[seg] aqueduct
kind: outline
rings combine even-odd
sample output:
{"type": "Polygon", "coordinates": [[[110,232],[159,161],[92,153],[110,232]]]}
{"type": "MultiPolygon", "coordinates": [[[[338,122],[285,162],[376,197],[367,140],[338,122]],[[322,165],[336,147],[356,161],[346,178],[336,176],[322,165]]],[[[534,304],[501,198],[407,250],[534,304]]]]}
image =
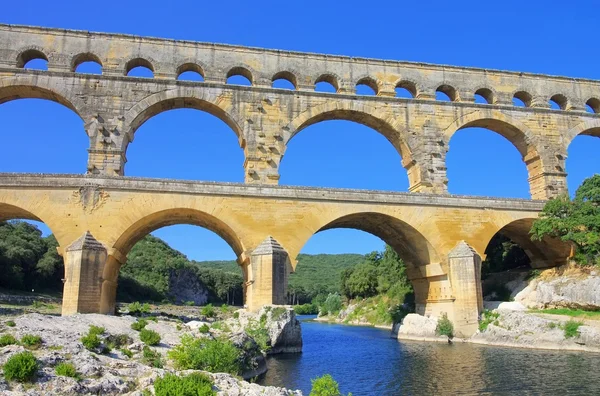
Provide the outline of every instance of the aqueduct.
{"type": "Polygon", "coordinates": [[[45,98],[69,107],[81,117],[89,138],[87,175],[50,175],[0,174],[0,220],[21,218],[45,221],[57,238],[66,267],[63,313],[114,311],[117,273],[132,245],[147,233],[165,225],[187,223],[203,226],[222,236],[235,251],[245,274],[246,304],[253,309],[267,303],[280,303],[295,256],[313,233],[330,228],[356,228],[375,234],[395,248],[409,265],[409,275],[415,286],[418,310],[425,313],[447,312],[466,334],[474,329],[481,306],[480,257],[492,236],[500,230],[523,246],[537,268],[556,265],[566,261],[570,248],[555,241],[531,242],[527,232],[545,200],[566,192],[565,159],[569,143],[579,134],[600,135],[600,81],[482,69],[346,57],[38,27],[0,25],[0,103],[22,98],[45,98]],[[386,193],[367,191],[278,187],[279,165],[290,139],[310,124],[331,119],[351,120],[371,127],[386,137],[399,153],[409,177],[410,193],[386,193]],[[126,178],[126,153],[138,127],[154,115],[173,108],[195,108],[217,116],[231,127],[244,151],[245,185],[126,178]],[[475,126],[490,128],[514,144],[527,166],[532,200],[481,198],[447,195],[446,160],[449,140],[457,130],[475,126]],[[77,73],[79,63],[93,61],[102,67],[101,75],[77,73]],[[139,65],[153,72],[153,78],[130,77],[128,72],[139,65]],[[23,67],[34,58],[47,60],[47,70],[31,70],[23,67]],[[178,76],[187,70],[201,74],[202,82],[179,81],[178,76]],[[238,74],[247,78],[251,86],[227,85],[227,78],[238,74]],[[272,88],[273,80],[285,79],[293,86],[292,90],[272,88]],[[329,82],[335,93],[315,92],[315,83],[329,82]],[[369,85],[375,96],[356,95],[356,85],[369,85]],[[396,98],[396,88],[406,88],[413,98],[396,98]],[[436,100],[436,92],[444,92],[449,101],[436,100]],[[476,95],[487,103],[475,103],[476,95]],[[524,107],[512,104],[516,97],[524,107]],[[552,100],[560,109],[549,108],[552,100]]]}

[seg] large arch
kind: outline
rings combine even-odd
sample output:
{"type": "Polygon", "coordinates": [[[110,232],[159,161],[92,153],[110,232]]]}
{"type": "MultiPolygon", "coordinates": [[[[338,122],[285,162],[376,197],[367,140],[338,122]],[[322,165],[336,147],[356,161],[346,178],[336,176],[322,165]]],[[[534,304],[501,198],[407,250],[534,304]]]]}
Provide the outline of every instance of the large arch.
{"type": "Polygon", "coordinates": [[[582,135],[600,137],[600,119],[591,119],[584,122],[580,123],[568,130],[563,141],[566,149],[577,136],[582,135]]]}

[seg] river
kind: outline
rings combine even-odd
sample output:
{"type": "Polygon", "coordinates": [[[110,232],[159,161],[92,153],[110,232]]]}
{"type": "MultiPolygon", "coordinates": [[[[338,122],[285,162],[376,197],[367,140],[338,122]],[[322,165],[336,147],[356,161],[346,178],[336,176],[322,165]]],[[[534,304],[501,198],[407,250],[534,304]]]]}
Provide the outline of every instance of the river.
{"type": "Polygon", "coordinates": [[[467,395],[474,394],[515,395],[600,395],[600,376],[597,371],[600,366],[600,354],[505,348],[468,344],[453,343],[400,342],[389,337],[390,331],[375,328],[350,326],[308,321],[311,317],[301,317],[304,345],[302,354],[285,354],[271,357],[268,362],[269,370],[259,383],[264,384],[302,390],[306,396],[310,393],[311,379],[329,373],[339,382],[341,391],[345,394],[352,392],[353,396],[372,395],[467,395]]]}

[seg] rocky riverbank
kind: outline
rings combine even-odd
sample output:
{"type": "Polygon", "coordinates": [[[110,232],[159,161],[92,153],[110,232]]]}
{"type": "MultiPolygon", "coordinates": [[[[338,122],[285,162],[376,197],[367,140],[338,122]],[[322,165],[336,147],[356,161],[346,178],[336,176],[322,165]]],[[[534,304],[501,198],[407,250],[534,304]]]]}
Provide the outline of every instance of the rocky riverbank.
{"type": "MultiPolygon", "coordinates": [[[[292,309],[280,307],[265,307],[260,313],[254,314],[241,310],[206,316],[199,314],[199,309],[188,308],[184,320],[170,313],[153,313],[154,317],[146,317],[145,329],[153,331],[160,335],[160,342],[150,347],[141,341],[140,332],[131,328],[140,319],[128,315],[114,316],[90,314],[65,317],[35,313],[30,313],[16,316],[4,315],[0,318],[0,340],[16,340],[0,347],[0,366],[4,364],[13,356],[30,348],[38,362],[38,368],[33,382],[21,383],[0,378],[0,393],[10,395],[93,395],[102,394],[149,395],[154,394],[154,381],[170,372],[185,375],[193,371],[177,371],[168,353],[182,343],[182,338],[229,340],[240,352],[239,359],[243,360],[244,372],[239,373],[244,379],[263,374],[267,370],[265,353],[298,352],[302,350],[301,329],[292,309]],[[80,341],[89,331],[92,325],[101,327],[100,344],[89,350],[80,341]],[[78,379],[59,375],[54,370],[62,362],[71,363],[77,371],[78,379]],[[40,336],[42,343],[33,348],[20,341],[25,336],[40,336]]],[[[252,384],[233,375],[220,373],[206,373],[213,381],[213,390],[219,395],[301,395],[301,392],[252,384]]]]}

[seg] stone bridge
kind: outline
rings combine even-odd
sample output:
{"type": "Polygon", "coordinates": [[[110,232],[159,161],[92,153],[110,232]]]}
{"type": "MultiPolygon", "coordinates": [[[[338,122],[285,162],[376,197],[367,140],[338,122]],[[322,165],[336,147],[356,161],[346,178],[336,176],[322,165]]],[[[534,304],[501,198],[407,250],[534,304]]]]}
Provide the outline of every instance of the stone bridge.
{"type": "Polygon", "coordinates": [[[531,224],[543,206],[543,201],[467,197],[463,196],[383,192],[359,190],[302,188],[278,186],[195,182],[93,175],[54,175],[0,174],[0,220],[25,219],[43,221],[55,235],[65,262],[65,284],[62,314],[81,312],[114,313],[118,271],[132,246],[150,232],[167,225],[190,224],[201,226],[217,233],[231,246],[244,273],[246,305],[253,310],[265,304],[284,304],[286,296],[287,276],[296,266],[295,258],[309,239],[317,232],[333,228],[351,228],[366,231],[381,238],[398,252],[407,264],[409,277],[414,287],[418,312],[432,314],[447,313],[465,333],[475,330],[482,302],[480,280],[480,255],[498,230],[521,245],[538,268],[565,263],[570,247],[555,241],[532,242],[528,234],[531,224]]]}
{"type": "Polygon", "coordinates": [[[407,263],[421,314],[447,312],[464,334],[474,331],[481,306],[480,258],[493,235],[500,231],[524,247],[536,268],[565,263],[570,247],[556,241],[531,242],[527,232],[545,200],[566,192],[565,160],[570,142],[579,134],[600,135],[600,81],[483,69],[347,57],[101,33],[0,24],[0,103],[22,98],[44,98],[62,104],[77,113],[89,138],[88,175],[50,175],[0,174],[0,220],[20,218],[44,221],[57,237],[66,267],[63,312],[114,312],[117,274],[132,246],[146,234],[166,225],[185,223],[206,227],[223,237],[233,249],[244,272],[246,303],[252,310],[266,303],[283,303],[288,273],[295,268],[295,258],[312,234],[330,228],[355,228],[377,235],[398,251],[407,263]],[[279,165],[290,139],[310,125],[333,118],[358,122],[377,130],[395,147],[409,176],[409,193],[279,187],[279,165]],[[154,115],[174,108],[192,108],[207,112],[223,120],[237,136],[245,155],[245,185],[126,178],[126,151],[139,126],[154,115]],[[528,171],[532,201],[447,195],[446,158],[449,141],[455,132],[466,127],[485,127],[502,135],[519,149],[528,171]],[[83,62],[95,62],[103,68],[100,75],[79,73],[78,68],[83,62]],[[140,65],[152,71],[153,78],[130,77],[128,73],[140,65]],[[33,59],[47,60],[47,70],[31,70],[24,66],[33,59]],[[203,81],[182,81],[177,78],[188,70],[201,74],[203,81]],[[246,76],[249,86],[227,84],[229,76],[246,76]],[[356,94],[356,86],[365,85],[373,89],[373,96],[356,94]],[[286,79],[294,89],[273,88],[274,80],[286,79]],[[315,92],[316,83],[329,83],[334,92],[315,92]],[[412,98],[396,98],[396,88],[406,89],[412,98]],[[436,100],[436,92],[446,93],[448,101],[436,100]]]}

